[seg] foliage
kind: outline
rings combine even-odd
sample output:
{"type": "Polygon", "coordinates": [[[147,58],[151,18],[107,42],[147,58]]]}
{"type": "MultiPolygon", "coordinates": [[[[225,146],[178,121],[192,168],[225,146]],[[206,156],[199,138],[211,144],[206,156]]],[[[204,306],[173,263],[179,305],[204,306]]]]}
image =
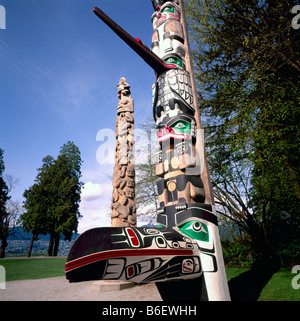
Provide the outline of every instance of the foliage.
{"type": "Polygon", "coordinates": [[[226,268],[241,268],[250,267],[253,263],[255,258],[255,254],[252,250],[251,248],[251,244],[248,243],[250,242],[232,242],[228,241],[226,242],[222,242],[222,246],[224,262],[226,268]]]}
{"type": "Polygon", "coordinates": [[[155,130],[155,123],[151,120],[147,119],[144,124],[141,125],[141,127],[147,134],[148,143],[140,147],[139,153],[140,159],[144,160],[143,162],[139,162],[139,159],[137,159],[136,170],[136,200],[138,212],[138,217],[146,217],[150,220],[149,224],[156,224],[156,219],[158,204],[157,177],[155,173],[156,169],[156,165],[153,161],[154,146],[155,142],[152,141],[152,137],[151,133],[155,130]]]}
{"type": "Polygon", "coordinates": [[[300,259],[300,244],[295,242],[291,242],[291,244],[287,247],[285,246],[279,247],[278,254],[281,260],[282,264],[282,266],[286,267],[290,267],[290,268],[296,265],[299,265],[300,259]]]}
{"type": "Polygon", "coordinates": [[[17,182],[17,180],[10,175],[3,175],[5,168],[3,158],[3,154],[4,150],[0,149],[0,238],[1,242],[0,251],[0,258],[4,258],[7,245],[8,245],[7,240],[9,235],[13,234],[18,221],[21,209],[19,202],[11,199],[11,196],[7,196],[11,191],[17,182]]]}
{"type": "Polygon", "coordinates": [[[149,160],[149,163],[144,164],[140,164],[136,166],[136,192],[137,196],[136,199],[138,207],[139,213],[139,217],[145,215],[152,221],[156,216],[158,205],[158,199],[157,184],[156,186],[157,181],[157,177],[155,174],[155,164],[152,164],[149,160]]]}
{"type": "Polygon", "coordinates": [[[40,215],[47,212],[47,206],[45,197],[40,197],[43,193],[42,187],[40,184],[36,183],[26,190],[23,195],[25,199],[24,203],[24,207],[27,211],[21,216],[22,224],[25,231],[32,232],[36,240],[39,234],[47,234],[47,224],[46,215],[40,215]]]}
{"type": "Polygon", "coordinates": [[[0,150],[0,221],[1,219],[0,224],[1,228],[3,226],[6,213],[6,206],[5,208],[6,203],[10,198],[8,195],[9,191],[8,187],[3,177],[3,172],[4,174],[5,167],[3,159],[3,154],[4,152],[1,148],[0,150]]]}
{"type": "Polygon", "coordinates": [[[208,158],[215,196],[219,211],[238,225],[244,235],[248,236],[256,252],[262,255],[278,250],[283,243],[286,248],[293,243],[299,243],[299,198],[300,194],[299,181],[299,128],[298,124],[300,99],[299,91],[300,79],[300,37],[291,25],[292,17],[291,10],[295,3],[290,0],[246,0],[190,0],[185,3],[192,43],[195,71],[198,88],[202,120],[205,130],[208,158]]]}
{"type": "Polygon", "coordinates": [[[1,243],[0,254],[0,258],[3,258],[5,255],[5,249],[7,245],[7,241],[9,225],[9,216],[7,212],[6,204],[7,202],[10,198],[8,195],[9,191],[8,187],[5,181],[4,180],[3,175],[5,168],[4,162],[3,159],[3,155],[4,151],[0,148],[0,237],[1,243]]]}
{"type": "Polygon", "coordinates": [[[24,207],[26,211],[21,217],[25,231],[33,233],[33,239],[36,240],[39,234],[50,234],[50,238],[48,255],[56,255],[58,250],[59,242],[61,236],[70,241],[72,236],[73,232],[77,232],[78,220],[80,218],[79,207],[81,189],[82,183],[80,182],[81,172],[80,170],[82,161],[78,147],[73,142],[69,142],[63,145],[56,160],[51,156],[47,156],[43,159],[43,163],[42,167],[38,169],[38,173],[36,179],[36,183],[23,193],[25,198],[24,207]]]}

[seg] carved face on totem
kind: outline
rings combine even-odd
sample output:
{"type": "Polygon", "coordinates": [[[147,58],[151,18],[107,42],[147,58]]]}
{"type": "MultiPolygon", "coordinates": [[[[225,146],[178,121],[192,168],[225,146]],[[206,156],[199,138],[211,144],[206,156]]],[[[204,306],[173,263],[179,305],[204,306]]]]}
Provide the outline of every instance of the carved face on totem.
{"type": "Polygon", "coordinates": [[[173,2],[173,0],[169,1],[171,0],[151,0],[152,2],[152,3],[154,10],[160,9],[158,8],[164,4],[164,3],[169,2],[173,2]]]}
{"type": "Polygon", "coordinates": [[[195,135],[196,124],[194,118],[191,116],[181,114],[176,117],[172,117],[169,121],[164,121],[159,124],[158,129],[158,139],[160,143],[161,143],[167,140],[174,140],[178,141],[191,140],[195,135]]]}
{"type": "Polygon", "coordinates": [[[151,50],[167,63],[176,65],[179,67],[184,68],[184,55],[185,57],[184,39],[182,26],[180,22],[180,17],[181,15],[179,6],[172,2],[168,1],[161,5],[162,6],[157,6],[156,9],[151,18],[152,23],[154,32],[152,38],[151,50]]]}
{"type": "Polygon", "coordinates": [[[127,168],[127,176],[130,177],[134,177],[135,173],[134,167],[130,166],[127,168]]]}
{"type": "Polygon", "coordinates": [[[156,11],[153,14],[151,18],[152,25],[154,30],[161,24],[167,20],[168,19],[175,19],[179,21],[180,19],[180,11],[178,6],[173,3],[169,1],[166,2],[166,3],[161,6],[158,6],[156,11]]]}
{"type": "Polygon", "coordinates": [[[171,127],[167,126],[158,130],[158,134],[159,142],[161,142],[172,138],[178,140],[183,140],[191,137],[191,123],[182,120],[175,122],[171,127]]]}
{"type": "Polygon", "coordinates": [[[127,83],[126,78],[122,77],[119,81],[118,86],[117,84],[118,90],[118,96],[120,100],[123,96],[129,96],[130,94],[130,85],[127,83]]]}

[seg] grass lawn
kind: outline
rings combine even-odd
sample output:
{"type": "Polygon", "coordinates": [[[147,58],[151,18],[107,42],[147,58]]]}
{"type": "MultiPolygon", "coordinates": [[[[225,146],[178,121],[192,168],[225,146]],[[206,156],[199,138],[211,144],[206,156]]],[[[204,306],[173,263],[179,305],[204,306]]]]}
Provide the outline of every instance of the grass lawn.
{"type": "Polygon", "coordinates": [[[285,269],[281,269],[276,273],[274,274],[262,291],[259,298],[259,301],[300,301],[300,289],[296,290],[291,285],[293,277],[296,275],[291,273],[291,270],[285,269]]]}
{"type": "Polygon", "coordinates": [[[38,279],[52,277],[63,276],[65,275],[64,271],[65,267],[64,267],[66,260],[65,258],[58,258],[55,257],[51,258],[42,258],[8,259],[1,259],[0,264],[5,268],[6,272],[6,281],[20,280],[29,279],[38,279]]]}
{"type": "Polygon", "coordinates": [[[228,268],[227,270],[226,268],[227,281],[229,281],[233,278],[236,277],[241,274],[249,270],[248,268],[228,268]]]}
{"type": "MultiPolygon", "coordinates": [[[[266,285],[262,290],[259,296],[258,301],[300,301],[300,289],[298,290],[293,289],[292,285],[291,285],[293,277],[295,277],[295,274],[292,274],[290,269],[283,268],[273,275],[266,285]]],[[[230,269],[226,269],[227,278],[228,282],[232,279],[247,271],[251,269],[241,268],[232,268],[230,269]]]]}
{"type": "MultiPolygon", "coordinates": [[[[30,279],[36,279],[61,276],[65,276],[64,267],[66,260],[65,258],[54,258],[35,258],[13,259],[1,259],[0,264],[6,269],[6,281],[30,279]]],[[[287,269],[281,269],[273,275],[260,294],[258,301],[300,301],[300,290],[294,290],[291,285],[292,280],[295,275],[291,273],[291,270],[287,269]]],[[[249,270],[247,269],[231,268],[233,269],[226,269],[227,279],[228,281],[249,270]]]]}

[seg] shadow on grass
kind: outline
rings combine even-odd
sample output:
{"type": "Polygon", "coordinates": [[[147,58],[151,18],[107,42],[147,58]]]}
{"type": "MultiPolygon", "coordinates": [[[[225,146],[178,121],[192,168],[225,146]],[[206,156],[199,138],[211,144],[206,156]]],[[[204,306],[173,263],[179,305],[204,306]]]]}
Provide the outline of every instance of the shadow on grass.
{"type": "Polygon", "coordinates": [[[273,274],[277,272],[280,268],[280,260],[276,258],[277,259],[272,259],[256,262],[252,266],[251,270],[247,271],[232,279],[228,283],[232,302],[233,301],[257,301],[263,289],[271,278],[273,274]]]}

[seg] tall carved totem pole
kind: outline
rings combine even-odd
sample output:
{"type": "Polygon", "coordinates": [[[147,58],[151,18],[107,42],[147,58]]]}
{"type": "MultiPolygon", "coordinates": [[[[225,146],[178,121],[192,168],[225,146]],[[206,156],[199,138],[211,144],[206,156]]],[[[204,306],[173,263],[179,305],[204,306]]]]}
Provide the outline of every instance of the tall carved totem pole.
{"type": "MultiPolygon", "coordinates": [[[[177,226],[181,232],[197,241],[200,251],[200,256],[205,285],[208,299],[225,299],[229,297],[218,229],[216,213],[212,203],[212,195],[209,181],[206,181],[206,189],[201,178],[201,172],[207,178],[206,158],[200,156],[204,154],[204,145],[201,138],[200,118],[198,114],[197,96],[193,92],[191,76],[186,66],[186,58],[189,47],[185,26],[183,4],[178,1],[173,2],[160,0],[152,0],[155,11],[152,16],[153,32],[151,50],[166,63],[173,64],[177,66],[161,74],[153,86],[153,112],[158,130],[158,138],[161,149],[157,155],[156,175],[160,177],[158,184],[158,190],[160,207],[157,220],[161,226],[177,226]]],[[[189,59],[189,70],[193,70],[189,59]]],[[[168,285],[164,284],[161,288],[165,289],[168,285]]]]}
{"type": "Polygon", "coordinates": [[[136,226],[136,209],[135,186],[135,174],[134,123],[134,103],[131,97],[130,86],[122,76],[118,84],[118,94],[119,100],[117,112],[116,131],[115,165],[113,172],[113,185],[112,212],[111,216],[112,220],[112,227],[132,227],[136,226]]]}
{"type": "Polygon", "coordinates": [[[156,80],[152,85],[153,108],[153,116],[156,123],[158,134],[159,150],[156,156],[156,173],[158,177],[159,208],[157,218],[158,228],[101,228],[88,231],[79,237],[74,244],[69,254],[66,265],[67,278],[72,282],[93,279],[122,279],[140,283],[155,282],[164,300],[230,300],[221,247],[218,225],[206,163],[203,137],[201,131],[195,85],[189,54],[189,48],[182,1],[152,0],[154,12],[151,18],[153,31],[151,50],[138,39],[132,37],[98,8],[93,9],[95,14],[103,21],[143,59],[156,72],[156,80]]]}

